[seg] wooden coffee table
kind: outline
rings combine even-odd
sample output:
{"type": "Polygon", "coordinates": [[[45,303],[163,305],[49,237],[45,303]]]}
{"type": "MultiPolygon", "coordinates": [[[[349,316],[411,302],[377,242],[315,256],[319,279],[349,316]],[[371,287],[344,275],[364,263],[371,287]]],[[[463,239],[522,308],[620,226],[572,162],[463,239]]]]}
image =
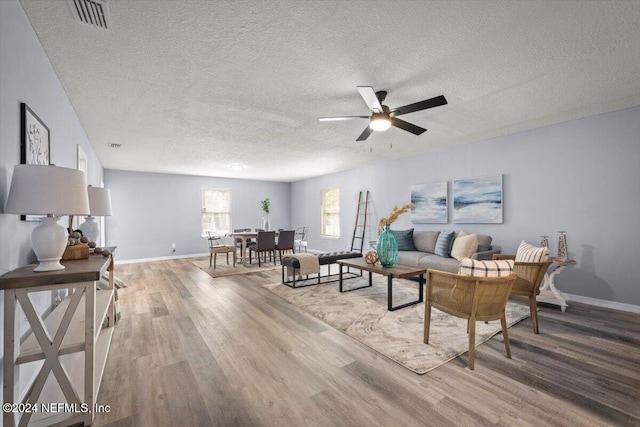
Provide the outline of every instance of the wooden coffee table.
{"type": "Polygon", "coordinates": [[[376,273],[387,277],[388,291],[388,310],[393,311],[423,302],[424,298],[424,275],[427,269],[397,264],[389,268],[384,268],[380,265],[373,266],[369,264],[362,258],[354,258],[352,259],[338,260],[339,268],[339,289],[341,293],[352,291],[372,286],[372,274],[376,273]],[[407,278],[410,277],[419,277],[419,296],[418,300],[409,302],[398,306],[393,306],[392,303],[393,278],[407,278]],[[367,285],[349,289],[343,289],[343,267],[354,268],[369,272],[369,284],[367,285]]]}

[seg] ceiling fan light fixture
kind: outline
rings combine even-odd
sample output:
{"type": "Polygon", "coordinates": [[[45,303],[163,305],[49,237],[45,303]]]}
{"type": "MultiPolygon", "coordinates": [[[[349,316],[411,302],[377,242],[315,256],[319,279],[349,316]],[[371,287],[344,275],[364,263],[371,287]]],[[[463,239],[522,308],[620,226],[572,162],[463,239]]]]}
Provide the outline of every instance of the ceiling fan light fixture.
{"type": "Polygon", "coordinates": [[[386,131],[391,127],[391,123],[388,117],[384,114],[375,113],[370,120],[370,128],[375,131],[386,131]]]}

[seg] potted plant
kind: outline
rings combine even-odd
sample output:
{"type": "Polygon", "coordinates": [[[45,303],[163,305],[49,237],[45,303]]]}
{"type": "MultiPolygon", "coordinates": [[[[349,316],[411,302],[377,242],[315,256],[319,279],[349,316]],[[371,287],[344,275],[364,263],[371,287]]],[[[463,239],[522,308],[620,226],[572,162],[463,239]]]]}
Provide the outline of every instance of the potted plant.
{"type": "Polygon", "coordinates": [[[270,208],[270,200],[271,199],[267,198],[261,201],[261,206],[263,211],[266,215],[266,219],[264,216],[263,219],[263,226],[264,230],[270,230],[270,222],[269,218],[270,208]]]}

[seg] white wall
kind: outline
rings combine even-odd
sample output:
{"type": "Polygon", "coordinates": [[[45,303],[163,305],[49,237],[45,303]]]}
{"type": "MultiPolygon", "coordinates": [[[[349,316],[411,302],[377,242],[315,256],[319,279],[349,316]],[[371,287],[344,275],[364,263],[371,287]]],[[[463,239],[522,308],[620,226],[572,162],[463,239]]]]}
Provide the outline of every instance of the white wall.
{"type": "MultiPolygon", "coordinates": [[[[394,206],[410,202],[410,185],[444,180],[449,182],[449,224],[411,224],[410,214],[404,214],[392,225],[393,229],[463,230],[491,235],[495,244],[502,247],[504,253],[514,253],[522,239],[538,245],[541,235],[549,235],[551,255],[557,254],[557,230],[566,230],[570,257],[577,260],[577,266],[568,268],[558,277],[556,283],[563,292],[604,300],[640,305],[640,274],[637,267],[640,253],[640,106],[619,111],[460,146],[294,183],[291,189],[293,226],[310,225],[309,247],[321,250],[342,250],[350,247],[358,190],[369,189],[372,194],[372,239],[377,237],[376,225],[379,217],[386,216],[394,206]],[[452,224],[451,180],[490,176],[504,174],[504,224],[452,224]],[[320,189],[338,185],[341,190],[341,237],[338,241],[320,238],[320,189]]],[[[387,147],[394,134],[393,128],[388,134],[372,136],[374,146],[387,147]]],[[[428,133],[424,138],[416,138],[416,144],[428,144],[428,133]]]]}
{"type": "MultiPolygon", "coordinates": [[[[26,103],[50,129],[51,137],[50,161],[55,165],[75,168],[77,163],[77,144],[81,145],[89,160],[88,183],[98,186],[103,175],[103,169],[70,102],[36,36],[18,0],[1,0],[0,5],[0,274],[36,260],[31,248],[30,235],[37,223],[20,221],[19,216],[3,213],[9,190],[14,166],[20,163],[20,102],[26,103]]],[[[33,302],[39,310],[48,310],[53,297],[49,291],[36,294],[33,302]]],[[[3,341],[3,308],[0,308],[0,341],[3,341]]],[[[4,292],[0,292],[0,307],[4,307],[4,292]]],[[[65,224],[66,217],[60,223],[65,224]]]]}
{"type": "Polygon", "coordinates": [[[208,188],[232,189],[232,228],[261,228],[263,215],[260,200],[271,198],[270,221],[271,229],[286,228],[290,227],[290,183],[284,183],[223,178],[105,170],[105,184],[111,191],[114,215],[106,218],[106,244],[118,246],[118,261],[126,260],[208,253],[208,242],[201,237],[201,190],[208,188]],[[172,253],[172,243],[176,243],[176,252],[172,253]]]}

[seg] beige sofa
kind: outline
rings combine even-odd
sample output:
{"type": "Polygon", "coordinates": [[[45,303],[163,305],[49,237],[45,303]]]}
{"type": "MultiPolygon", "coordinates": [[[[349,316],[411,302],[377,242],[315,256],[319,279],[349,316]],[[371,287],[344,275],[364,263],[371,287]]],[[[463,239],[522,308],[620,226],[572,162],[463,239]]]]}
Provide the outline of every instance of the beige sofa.
{"type": "MultiPolygon", "coordinates": [[[[440,231],[427,231],[413,230],[413,243],[416,249],[415,251],[399,250],[396,263],[406,265],[457,273],[459,268],[459,260],[451,257],[444,257],[435,254],[436,244],[440,231]]],[[[491,245],[492,241],[491,236],[485,235],[478,235],[478,250],[469,257],[480,260],[491,260],[493,255],[500,252],[500,248],[491,245]]],[[[408,242],[403,242],[399,239],[399,249],[402,249],[402,244],[408,242]]],[[[403,230],[395,233],[406,233],[411,230],[403,230]]]]}

